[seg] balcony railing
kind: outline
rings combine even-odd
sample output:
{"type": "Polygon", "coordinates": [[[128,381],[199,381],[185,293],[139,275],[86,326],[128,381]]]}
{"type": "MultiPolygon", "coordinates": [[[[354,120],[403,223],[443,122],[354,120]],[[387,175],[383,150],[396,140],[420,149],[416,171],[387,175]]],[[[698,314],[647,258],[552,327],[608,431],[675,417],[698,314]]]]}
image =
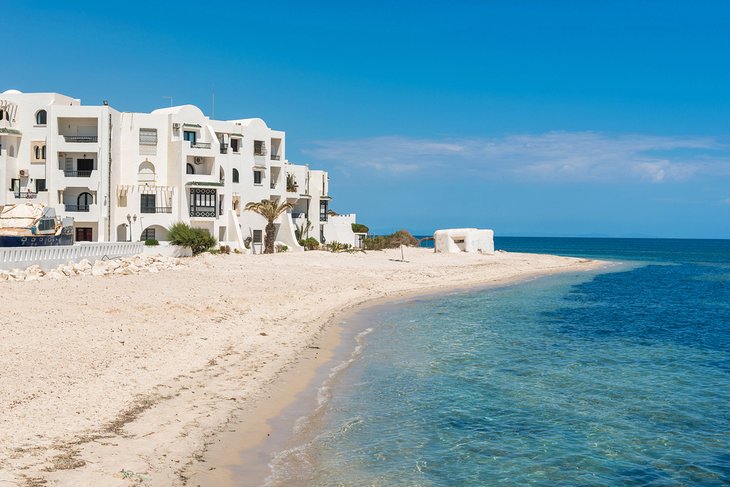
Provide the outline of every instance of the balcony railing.
{"type": "Polygon", "coordinates": [[[228,144],[225,143],[221,143],[220,146],[220,153],[223,154],[227,154],[228,150],[228,144]]]}
{"type": "Polygon", "coordinates": [[[166,214],[172,213],[172,207],[166,207],[168,206],[164,207],[141,207],[140,212],[143,213],[168,213],[166,214]]]}
{"type": "Polygon", "coordinates": [[[194,142],[196,143],[191,142],[191,148],[200,149],[210,149],[211,147],[211,143],[199,142],[194,142]]]}
{"type": "Polygon", "coordinates": [[[65,211],[72,212],[89,212],[90,210],[90,205],[65,205],[65,211]]]}
{"type": "Polygon", "coordinates": [[[190,217],[207,217],[216,218],[217,210],[216,206],[209,206],[211,207],[203,206],[199,206],[190,209],[190,217]]]}
{"type": "Polygon", "coordinates": [[[93,170],[64,170],[64,176],[67,177],[81,177],[86,178],[91,177],[92,171],[93,170]]]}
{"type": "Polygon", "coordinates": [[[272,160],[280,161],[281,160],[281,156],[280,155],[272,154],[271,157],[272,160]]]}
{"type": "Polygon", "coordinates": [[[15,198],[20,198],[33,199],[37,197],[37,193],[36,192],[28,191],[23,192],[19,191],[15,191],[14,194],[15,198]]]}
{"type": "Polygon", "coordinates": [[[98,136],[94,135],[95,136],[75,136],[63,135],[65,142],[72,143],[98,143],[98,136]]]}

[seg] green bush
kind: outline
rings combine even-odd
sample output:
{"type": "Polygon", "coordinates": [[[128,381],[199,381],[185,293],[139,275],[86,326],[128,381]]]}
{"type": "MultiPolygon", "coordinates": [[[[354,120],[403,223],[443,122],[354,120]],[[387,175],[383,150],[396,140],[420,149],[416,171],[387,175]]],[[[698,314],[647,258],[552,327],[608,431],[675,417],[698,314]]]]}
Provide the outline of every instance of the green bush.
{"type": "Polygon", "coordinates": [[[148,239],[144,241],[144,245],[147,246],[157,246],[159,245],[159,241],[155,239],[148,239]]]}
{"type": "Polygon", "coordinates": [[[402,245],[409,246],[418,246],[418,240],[405,230],[400,230],[388,236],[377,236],[364,239],[363,243],[365,250],[380,250],[392,248],[397,248],[402,245]]]}
{"type": "Polygon", "coordinates": [[[231,249],[230,246],[226,245],[222,245],[221,247],[220,245],[219,251],[221,254],[225,254],[227,255],[231,253],[231,249]]]}
{"type": "Polygon", "coordinates": [[[354,223],[350,226],[352,226],[352,231],[355,233],[366,233],[366,235],[369,231],[369,227],[365,225],[358,223],[354,223]]]}
{"type": "Polygon", "coordinates": [[[300,239],[299,244],[307,250],[316,250],[318,249],[320,245],[316,238],[312,237],[307,237],[309,238],[301,240],[300,239]]]}
{"type": "Polygon", "coordinates": [[[288,250],[288,246],[284,244],[277,244],[275,247],[275,249],[277,253],[282,252],[287,252],[288,250]]]}
{"type": "Polygon", "coordinates": [[[216,239],[205,229],[194,228],[182,222],[178,222],[172,225],[168,233],[170,244],[191,248],[193,256],[215,247],[217,243],[216,239]]]}

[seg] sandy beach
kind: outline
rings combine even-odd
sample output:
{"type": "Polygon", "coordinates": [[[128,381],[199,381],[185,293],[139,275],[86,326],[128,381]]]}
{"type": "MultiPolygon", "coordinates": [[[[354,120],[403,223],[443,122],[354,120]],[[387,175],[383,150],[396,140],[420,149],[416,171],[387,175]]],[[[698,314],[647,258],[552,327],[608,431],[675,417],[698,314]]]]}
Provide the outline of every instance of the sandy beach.
{"type": "Polygon", "coordinates": [[[327,331],[341,314],[377,299],[506,282],[559,272],[588,270],[599,266],[600,262],[554,256],[497,252],[494,256],[434,254],[430,249],[405,249],[406,262],[399,262],[400,251],[336,254],[324,252],[291,253],[262,256],[208,254],[188,260],[174,270],[134,275],[78,276],[56,281],[2,282],[4,310],[0,323],[0,485],[207,485],[200,472],[210,471],[217,463],[207,451],[235,419],[239,423],[248,417],[259,432],[250,436],[252,444],[264,433],[264,416],[278,413],[261,409],[280,389],[281,378],[295,369],[314,368],[315,361],[302,366],[302,358],[326,359],[326,347],[321,347],[327,331]]]}

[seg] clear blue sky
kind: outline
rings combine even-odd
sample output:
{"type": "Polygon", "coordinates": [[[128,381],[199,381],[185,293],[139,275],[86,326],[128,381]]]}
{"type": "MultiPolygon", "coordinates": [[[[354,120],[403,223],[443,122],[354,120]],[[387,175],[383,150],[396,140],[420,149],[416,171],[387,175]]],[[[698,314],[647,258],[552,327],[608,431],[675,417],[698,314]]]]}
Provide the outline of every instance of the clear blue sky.
{"type": "Polygon", "coordinates": [[[170,103],[162,96],[173,96],[176,104],[193,103],[210,115],[211,87],[215,84],[217,118],[263,117],[271,127],[287,131],[289,160],[330,170],[335,211],[354,212],[377,233],[403,228],[426,234],[440,227],[473,226],[494,228],[498,235],[639,236],[730,238],[730,1],[486,1],[453,2],[139,2],[135,1],[3,2],[3,64],[0,90],[53,91],[81,98],[83,103],[98,104],[106,98],[119,111],[148,111],[170,103]]]}

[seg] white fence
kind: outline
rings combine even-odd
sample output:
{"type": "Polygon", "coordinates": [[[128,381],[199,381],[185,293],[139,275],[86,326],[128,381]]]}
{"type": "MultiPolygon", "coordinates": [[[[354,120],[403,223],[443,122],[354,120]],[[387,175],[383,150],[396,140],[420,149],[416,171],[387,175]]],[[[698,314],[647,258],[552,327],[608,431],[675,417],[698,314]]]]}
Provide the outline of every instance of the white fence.
{"type": "Polygon", "coordinates": [[[124,242],[118,243],[101,242],[97,243],[84,243],[64,246],[14,247],[0,248],[0,269],[8,270],[17,269],[24,269],[32,265],[38,265],[45,270],[54,268],[61,264],[65,264],[71,261],[75,262],[84,259],[93,260],[106,260],[139,254],[143,252],[144,248],[143,242],[124,242]]]}

